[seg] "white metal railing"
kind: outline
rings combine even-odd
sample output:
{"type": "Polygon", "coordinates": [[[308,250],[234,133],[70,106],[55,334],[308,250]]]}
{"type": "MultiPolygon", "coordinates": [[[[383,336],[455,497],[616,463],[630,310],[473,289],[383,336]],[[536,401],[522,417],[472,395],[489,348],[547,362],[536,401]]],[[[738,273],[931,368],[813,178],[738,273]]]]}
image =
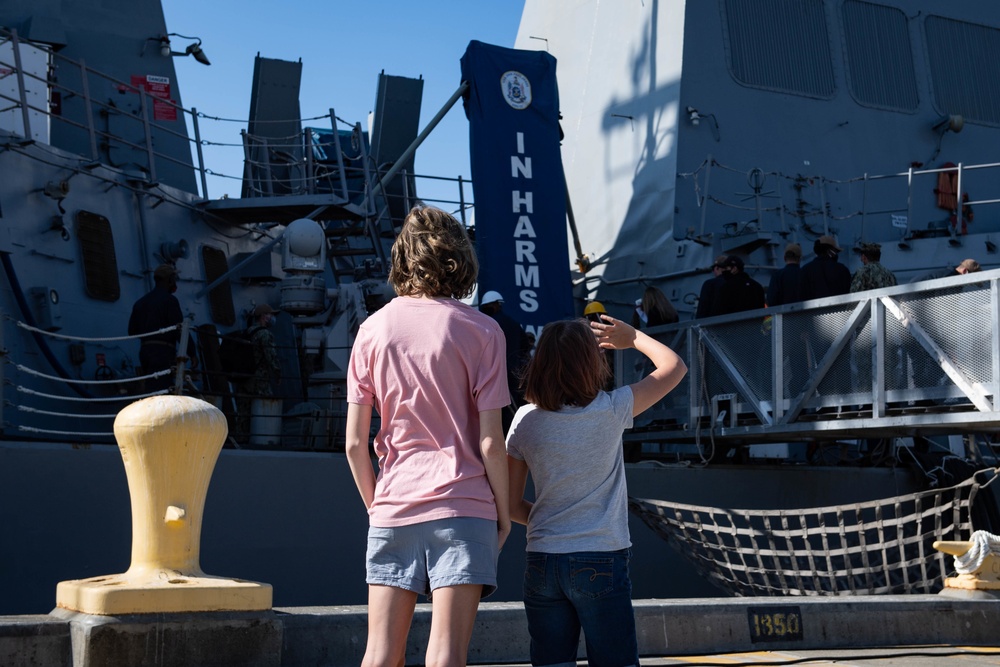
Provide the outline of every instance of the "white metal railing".
{"type": "MultiPolygon", "coordinates": [[[[14,384],[14,391],[25,399],[13,403],[21,414],[54,419],[40,419],[40,423],[32,424],[21,419],[17,420],[17,431],[46,437],[54,435],[106,439],[114,438],[112,431],[92,431],[81,428],[65,429],[53,428],[51,422],[72,424],[79,419],[113,420],[116,415],[95,411],[106,410],[109,405],[122,405],[144,398],[171,392],[180,393],[184,387],[188,358],[179,355],[175,367],[142,375],[120,376],[107,366],[99,366],[93,379],[57,375],[28,366],[8,357],[5,362],[14,368],[20,376],[24,376],[26,382],[14,384]],[[148,392],[143,391],[143,382],[173,376],[172,389],[164,389],[148,392]],[[64,391],[53,393],[58,389],[78,386],[97,390],[96,394],[80,391],[76,395],[64,391]],[[136,392],[126,390],[134,384],[136,392]],[[50,410],[39,405],[52,405],[50,410]]],[[[146,337],[180,330],[179,349],[186,350],[189,333],[189,322],[186,318],[181,324],[138,335],[99,337],[73,336],[40,329],[20,321],[15,323],[18,328],[35,336],[41,336],[70,342],[95,344],[128,340],[139,340],[146,337]]]]}
{"type": "MultiPolygon", "coordinates": [[[[79,87],[74,87],[24,67],[22,61],[23,44],[16,31],[0,28],[0,46],[11,45],[10,55],[0,47],[0,72],[16,83],[12,87],[0,86],[0,109],[10,130],[30,142],[34,134],[33,123],[62,124],[80,131],[86,135],[84,158],[100,163],[103,154],[115,147],[133,151],[151,183],[157,183],[158,168],[167,163],[197,172],[201,196],[209,199],[208,177],[241,181],[247,184],[248,196],[334,192],[347,201],[353,199],[348,190],[348,180],[361,179],[360,191],[371,190],[367,169],[373,177],[379,166],[371,164],[362,142],[358,156],[360,164],[327,164],[317,158],[314,139],[308,127],[294,135],[277,139],[251,136],[242,130],[240,141],[227,141],[232,123],[248,127],[249,120],[217,117],[182,107],[165,98],[150,94],[144,87],[120,80],[53,52],[48,52],[53,66],[66,74],[64,81],[72,78],[69,73],[79,72],[79,87]],[[124,93],[138,95],[140,112],[135,115],[106,102],[93,93],[99,82],[124,93]],[[206,163],[206,151],[239,152],[244,163],[244,173],[234,175],[210,168],[206,163]],[[83,118],[74,118],[72,114],[54,114],[49,107],[49,97],[55,91],[65,100],[79,98],[84,109],[83,118]],[[156,149],[171,142],[183,142],[189,144],[188,161],[180,157],[183,152],[156,149]],[[103,115],[116,118],[123,129],[113,132],[98,125],[97,120],[103,115]],[[182,118],[190,131],[178,131],[174,122],[158,122],[157,117],[182,118]],[[49,92],[42,99],[30,96],[27,91],[39,88],[49,92]]],[[[409,179],[426,183],[449,181],[458,187],[457,197],[449,194],[423,199],[464,214],[468,205],[467,180],[411,174],[409,179]]],[[[361,125],[338,118],[331,108],[328,113],[303,119],[268,121],[281,124],[329,120],[335,134],[341,126],[361,135],[361,125]]]]}
{"type": "MultiPolygon", "coordinates": [[[[997,307],[1000,270],[994,270],[675,324],[648,330],[684,357],[690,372],[679,387],[642,419],[625,439],[643,442],[692,442],[706,436],[750,443],[921,433],[1000,433],[1000,312],[997,307]]],[[[616,376],[619,383],[632,383],[649,371],[648,364],[633,350],[616,355],[616,376]]]]}
{"type": "Polygon", "coordinates": [[[910,168],[903,172],[877,175],[867,174],[847,179],[835,179],[820,175],[808,176],[787,174],[755,168],[745,171],[720,163],[710,155],[693,171],[678,174],[679,178],[691,182],[700,213],[699,231],[696,238],[703,238],[709,231],[709,204],[719,209],[743,211],[752,216],[747,222],[726,222],[727,235],[735,236],[747,230],[787,232],[790,228],[788,218],[797,219],[807,224],[811,219],[818,219],[818,234],[830,234],[832,224],[851,219],[859,219],[858,239],[864,239],[870,216],[889,215],[901,241],[926,235],[955,236],[966,234],[974,206],[1000,204],[1000,198],[990,197],[971,199],[968,181],[977,177],[976,185],[994,192],[1000,163],[968,164],[961,163],[934,168],[910,168]],[[745,174],[750,193],[736,193],[738,200],[726,199],[731,184],[718,185],[718,175],[713,183],[713,172],[722,172],[731,176],[745,174]],[[917,192],[919,188],[935,195],[935,210],[946,219],[938,221],[929,220],[929,207],[918,203],[917,192]],[[887,195],[875,188],[893,188],[899,183],[905,189],[900,195],[887,195]],[[802,193],[811,188],[819,198],[819,202],[807,202],[802,193]],[[829,192],[831,187],[844,188],[847,194],[841,193],[836,200],[829,192]],[[794,206],[786,201],[788,188],[796,192],[794,206]],[[850,193],[855,186],[861,188],[859,193],[850,193]],[[928,224],[922,229],[917,220],[928,224]]]}
{"type": "MultiPolygon", "coordinates": [[[[237,425],[241,422],[240,403],[243,398],[251,407],[259,397],[268,399],[267,410],[278,404],[282,409],[275,414],[258,415],[252,407],[243,415],[251,430],[247,433],[230,432],[229,445],[282,450],[327,450],[342,446],[342,429],[336,420],[342,418],[343,380],[315,377],[308,380],[311,388],[328,388],[328,401],[317,398],[314,390],[308,397],[279,383],[275,395],[263,397],[244,393],[248,390],[216,363],[220,336],[214,329],[190,331],[189,318],[179,325],[135,336],[86,337],[48,331],[8,317],[8,323],[34,338],[43,355],[17,355],[7,352],[0,374],[6,393],[2,415],[5,438],[17,434],[31,440],[65,442],[114,443],[112,425],[119,409],[136,400],[167,393],[192,395],[217,405],[237,425]],[[104,363],[105,344],[136,340],[179,329],[180,333],[176,362],[170,369],[142,374],[126,356],[114,365],[104,363]],[[96,350],[97,367],[74,365],[72,370],[63,369],[59,350],[49,346],[54,341],[96,350]],[[185,356],[187,337],[196,334],[199,364],[185,356]],[[169,379],[170,388],[150,391],[146,383],[169,379]],[[56,360],[44,369],[34,368],[27,360],[42,359],[56,360]],[[94,379],[85,378],[83,374],[91,372],[94,379]]],[[[283,377],[296,378],[296,373],[282,373],[283,377]]],[[[77,360],[90,356],[80,351],[77,360]]]]}

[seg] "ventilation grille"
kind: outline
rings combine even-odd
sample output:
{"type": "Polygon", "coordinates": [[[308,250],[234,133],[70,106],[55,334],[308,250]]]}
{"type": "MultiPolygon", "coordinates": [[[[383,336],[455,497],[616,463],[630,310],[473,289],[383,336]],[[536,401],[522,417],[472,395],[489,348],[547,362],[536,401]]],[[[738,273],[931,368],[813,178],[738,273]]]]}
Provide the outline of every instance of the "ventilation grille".
{"type": "Polygon", "coordinates": [[[748,86],[825,99],[831,98],[835,91],[835,86],[827,24],[822,0],[722,0],[725,14],[726,42],[731,73],[736,80],[748,86]]]}
{"type": "MultiPolygon", "coordinates": [[[[230,284],[228,280],[225,280],[209,292],[209,303],[213,322],[223,326],[231,326],[235,324],[236,320],[230,284]]],[[[202,260],[207,281],[209,285],[222,276],[229,270],[227,258],[224,252],[219,249],[207,246],[202,246],[202,260]]]]}
{"type": "Polygon", "coordinates": [[[850,92],[859,104],[878,108],[910,112],[916,111],[919,103],[911,44],[906,15],[899,9],[857,0],[848,0],[843,5],[844,31],[850,92]]]}
{"type": "Polygon", "coordinates": [[[92,298],[104,301],[113,302],[120,298],[120,287],[113,235],[109,220],[101,215],[82,210],[76,213],[76,233],[79,243],[83,266],[86,292],[92,298]]]}
{"type": "Polygon", "coordinates": [[[966,120],[1000,126],[1000,30],[981,25],[963,22],[936,16],[928,16],[925,23],[928,53],[935,105],[942,114],[961,114],[966,120]]]}

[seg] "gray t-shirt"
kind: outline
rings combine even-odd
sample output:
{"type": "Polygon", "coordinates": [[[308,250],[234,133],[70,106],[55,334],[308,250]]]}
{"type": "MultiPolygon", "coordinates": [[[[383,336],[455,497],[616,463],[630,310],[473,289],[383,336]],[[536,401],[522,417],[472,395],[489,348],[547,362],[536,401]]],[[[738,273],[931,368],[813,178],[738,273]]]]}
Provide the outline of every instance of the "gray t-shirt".
{"type": "Polygon", "coordinates": [[[526,462],[534,485],[536,497],[527,525],[527,550],[532,552],[567,553],[586,551],[617,551],[631,546],[628,525],[627,495],[621,436],[624,429],[632,427],[633,393],[627,386],[608,393],[601,391],[587,407],[565,406],[557,411],[547,411],[530,404],[521,407],[516,414],[507,437],[507,451],[510,456],[526,462]]]}

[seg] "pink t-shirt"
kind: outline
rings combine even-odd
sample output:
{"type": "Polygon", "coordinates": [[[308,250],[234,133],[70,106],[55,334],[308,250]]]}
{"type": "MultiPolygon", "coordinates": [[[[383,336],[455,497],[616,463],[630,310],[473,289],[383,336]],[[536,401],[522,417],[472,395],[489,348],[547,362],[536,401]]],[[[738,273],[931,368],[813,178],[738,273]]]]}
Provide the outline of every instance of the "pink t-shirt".
{"type": "Polygon", "coordinates": [[[392,527],[452,517],[496,519],[496,507],[479,448],[479,411],[503,408],[511,402],[506,379],[505,343],[501,328],[492,318],[454,299],[397,297],[362,323],[351,352],[346,399],[352,404],[373,405],[381,417],[381,427],[374,442],[380,470],[369,515],[371,526],[392,527]]]}

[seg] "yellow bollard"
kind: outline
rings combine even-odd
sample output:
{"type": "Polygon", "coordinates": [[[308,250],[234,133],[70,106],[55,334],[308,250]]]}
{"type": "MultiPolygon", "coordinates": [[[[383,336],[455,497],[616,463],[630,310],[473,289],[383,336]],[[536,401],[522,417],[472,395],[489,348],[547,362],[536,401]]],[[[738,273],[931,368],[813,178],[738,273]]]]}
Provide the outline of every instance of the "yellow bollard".
{"type": "Polygon", "coordinates": [[[989,545],[991,539],[995,541],[996,537],[982,531],[975,531],[971,541],[935,541],[932,546],[937,550],[955,557],[955,566],[959,575],[945,578],[944,585],[945,591],[957,589],[968,591],[1000,591],[1000,556],[990,550],[989,545]],[[975,547],[976,553],[970,553],[975,547]],[[966,564],[963,559],[971,561],[966,564]]]}
{"type": "Polygon", "coordinates": [[[56,593],[57,607],[90,614],[109,615],[140,613],[270,610],[272,602],[271,585],[204,575],[200,567],[200,535],[208,485],[228,431],[224,415],[215,407],[196,398],[169,395],[146,398],[124,408],[115,419],[114,430],[124,462],[131,499],[133,541],[130,569],[124,573],[58,583],[56,593]]]}

